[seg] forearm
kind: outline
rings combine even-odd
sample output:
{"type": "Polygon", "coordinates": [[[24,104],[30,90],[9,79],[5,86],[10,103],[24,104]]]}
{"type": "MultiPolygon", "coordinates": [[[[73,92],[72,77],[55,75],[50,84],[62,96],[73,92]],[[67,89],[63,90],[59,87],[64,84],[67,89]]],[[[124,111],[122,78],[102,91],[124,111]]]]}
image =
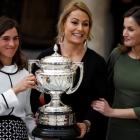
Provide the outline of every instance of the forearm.
{"type": "Polygon", "coordinates": [[[138,119],[138,115],[139,117],[138,113],[135,112],[139,112],[139,107],[138,109],[136,108],[132,109],[134,108],[124,109],[117,109],[111,108],[106,100],[102,98],[99,99],[101,100],[93,101],[91,105],[93,108],[95,110],[108,117],[122,118],[127,119],[138,119]],[[135,110],[137,111],[134,111],[135,110]]]}
{"type": "Polygon", "coordinates": [[[112,109],[111,113],[110,113],[109,117],[121,118],[128,119],[138,119],[135,113],[133,108],[129,108],[131,109],[112,109]]]}
{"type": "Polygon", "coordinates": [[[14,86],[12,89],[16,95],[21,91],[16,87],[18,86],[14,86]]]}
{"type": "Polygon", "coordinates": [[[16,106],[19,105],[19,102],[17,97],[13,91],[14,90],[10,89],[0,95],[0,114],[1,114],[6,111],[6,110],[16,106]]]}

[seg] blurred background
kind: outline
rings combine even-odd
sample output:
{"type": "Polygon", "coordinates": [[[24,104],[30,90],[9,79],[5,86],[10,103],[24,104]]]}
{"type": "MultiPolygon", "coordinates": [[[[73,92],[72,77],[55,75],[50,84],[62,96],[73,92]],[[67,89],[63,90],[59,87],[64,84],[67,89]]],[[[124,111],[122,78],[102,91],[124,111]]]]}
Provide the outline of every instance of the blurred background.
{"type": "MultiPolygon", "coordinates": [[[[6,15],[14,19],[20,24],[21,28],[21,35],[22,49],[24,53],[27,57],[27,59],[35,59],[41,51],[46,49],[54,45],[56,34],[57,36],[56,28],[59,16],[63,9],[66,4],[72,1],[80,1],[78,0],[0,0],[0,16],[6,15]]],[[[93,24],[92,34],[94,37],[94,39],[88,43],[89,48],[93,49],[107,60],[110,53],[114,47],[116,47],[118,43],[121,43],[121,37],[123,26],[123,16],[126,11],[133,6],[140,5],[140,0],[79,0],[86,4],[92,12],[93,24]]]]}
{"type": "MultiPolygon", "coordinates": [[[[16,20],[20,24],[21,28],[21,45],[23,53],[26,55],[27,59],[36,59],[40,52],[50,47],[55,44],[55,39],[57,34],[56,29],[57,24],[59,16],[63,9],[66,4],[72,1],[80,1],[78,0],[0,0],[0,16],[6,15],[16,20]]],[[[121,43],[121,38],[123,26],[123,16],[126,11],[132,7],[140,4],[140,0],[80,0],[88,6],[92,13],[93,23],[92,34],[94,37],[94,39],[88,43],[89,48],[93,49],[95,51],[105,58],[107,62],[109,55],[113,48],[117,47],[117,43],[121,43]]]]}

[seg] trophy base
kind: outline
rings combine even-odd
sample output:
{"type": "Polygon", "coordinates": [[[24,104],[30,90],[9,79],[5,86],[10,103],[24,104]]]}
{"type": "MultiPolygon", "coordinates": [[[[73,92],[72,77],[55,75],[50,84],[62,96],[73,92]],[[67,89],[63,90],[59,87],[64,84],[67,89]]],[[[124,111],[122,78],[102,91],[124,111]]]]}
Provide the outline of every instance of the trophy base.
{"type": "Polygon", "coordinates": [[[56,127],[52,126],[54,127],[51,126],[37,125],[37,128],[36,126],[32,132],[32,135],[39,138],[43,138],[54,139],[66,139],[75,138],[79,136],[80,136],[80,132],[76,125],[59,127],[58,126],[56,127]]]}

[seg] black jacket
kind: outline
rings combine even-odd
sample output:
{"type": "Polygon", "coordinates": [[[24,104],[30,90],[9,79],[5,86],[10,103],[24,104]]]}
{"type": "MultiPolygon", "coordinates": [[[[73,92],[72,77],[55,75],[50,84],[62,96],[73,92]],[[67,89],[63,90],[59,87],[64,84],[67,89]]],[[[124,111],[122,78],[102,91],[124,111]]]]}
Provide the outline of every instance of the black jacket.
{"type": "MultiPolygon", "coordinates": [[[[61,97],[61,101],[65,104],[71,106],[73,110],[76,114],[77,122],[81,122],[84,120],[89,120],[91,123],[91,128],[90,132],[82,139],[89,140],[98,137],[98,140],[105,140],[106,133],[107,127],[107,123],[108,119],[102,115],[91,108],[91,102],[100,98],[105,98],[107,91],[107,66],[105,61],[103,57],[102,57],[94,51],[88,48],[87,49],[87,50],[83,58],[82,57],[82,62],[84,62],[84,73],[81,85],[79,87],[75,92],[69,95],[68,95],[64,93],[61,97]]],[[[35,114],[38,109],[38,107],[42,106],[41,102],[39,100],[40,93],[36,90],[32,90],[31,95],[31,102],[32,110],[35,114]]],[[[53,47],[50,48],[42,52],[36,59],[40,59],[46,56],[52,55],[54,53],[53,48],[53,47]]],[[[80,71],[80,69],[77,69],[76,74],[76,76],[75,85],[79,79],[80,71]]],[[[46,94],[45,95],[45,104],[46,104],[51,100],[50,95],[46,94]]],[[[33,74],[36,70],[37,68],[38,67],[34,66],[33,70],[33,74]]],[[[60,47],[59,48],[58,53],[61,54],[60,47]]]]}

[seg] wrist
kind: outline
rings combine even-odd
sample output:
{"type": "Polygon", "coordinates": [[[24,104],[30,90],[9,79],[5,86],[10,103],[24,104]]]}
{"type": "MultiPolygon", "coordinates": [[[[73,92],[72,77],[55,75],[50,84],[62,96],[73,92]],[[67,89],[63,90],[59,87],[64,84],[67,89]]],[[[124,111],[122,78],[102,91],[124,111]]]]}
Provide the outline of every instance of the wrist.
{"type": "Polygon", "coordinates": [[[12,89],[16,95],[19,93],[18,88],[15,87],[17,86],[13,87],[12,89]]]}
{"type": "Polygon", "coordinates": [[[111,108],[111,110],[108,116],[109,117],[115,117],[115,109],[111,108]]]}
{"type": "Polygon", "coordinates": [[[87,134],[90,130],[90,123],[88,121],[84,120],[83,122],[86,126],[86,132],[87,134]]]}

